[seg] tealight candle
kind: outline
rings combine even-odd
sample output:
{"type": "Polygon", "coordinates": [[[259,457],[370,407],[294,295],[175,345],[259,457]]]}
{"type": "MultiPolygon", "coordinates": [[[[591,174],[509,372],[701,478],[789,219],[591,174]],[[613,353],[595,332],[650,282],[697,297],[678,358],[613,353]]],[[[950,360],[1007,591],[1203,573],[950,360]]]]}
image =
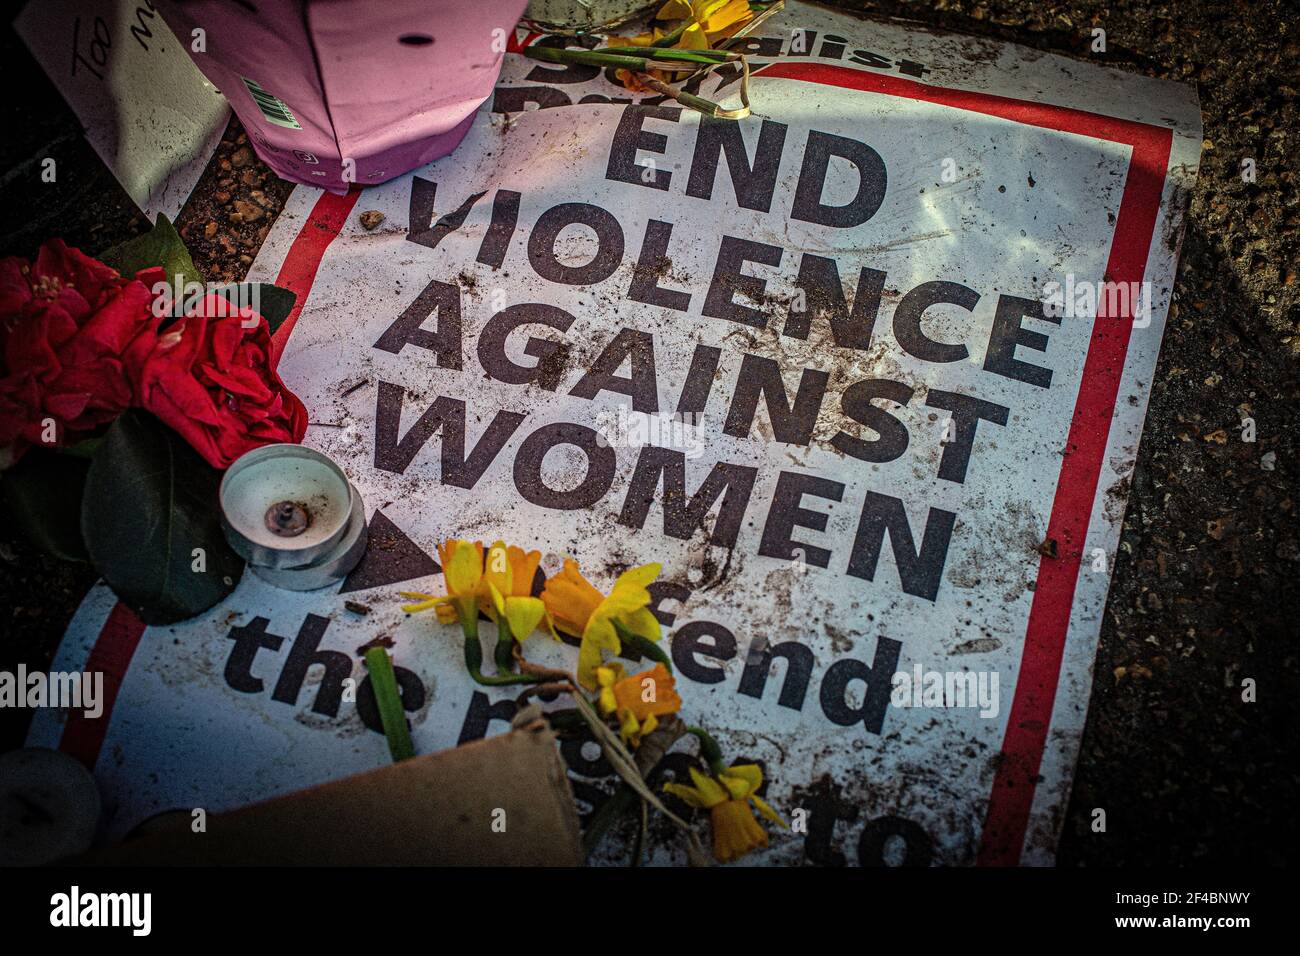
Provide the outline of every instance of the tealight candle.
{"type": "Polygon", "coordinates": [[[298,444],[271,444],[246,453],[232,464],[222,480],[219,495],[223,526],[232,548],[246,561],[251,571],[274,585],[293,590],[313,590],[341,580],[362,559],[368,538],[362,496],[331,459],[319,452],[298,444]]]}
{"type": "Polygon", "coordinates": [[[32,866],[48,864],[69,856],[81,854],[91,848],[101,813],[100,796],[93,776],[79,761],[62,752],[41,748],[27,748],[11,751],[0,756],[0,866],[32,866]]]}

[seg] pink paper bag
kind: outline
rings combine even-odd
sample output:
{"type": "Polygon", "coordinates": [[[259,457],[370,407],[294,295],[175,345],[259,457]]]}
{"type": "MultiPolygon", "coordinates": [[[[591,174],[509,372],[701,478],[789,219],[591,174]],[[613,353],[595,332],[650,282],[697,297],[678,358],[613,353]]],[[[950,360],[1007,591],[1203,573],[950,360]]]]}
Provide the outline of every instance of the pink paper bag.
{"type": "Polygon", "coordinates": [[[353,183],[364,185],[382,182],[452,152],[466,133],[474,112],[493,89],[511,32],[526,0],[239,0],[170,0],[159,9],[200,70],[226,95],[261,158],[281,177],[342,193],[353,183]]]}

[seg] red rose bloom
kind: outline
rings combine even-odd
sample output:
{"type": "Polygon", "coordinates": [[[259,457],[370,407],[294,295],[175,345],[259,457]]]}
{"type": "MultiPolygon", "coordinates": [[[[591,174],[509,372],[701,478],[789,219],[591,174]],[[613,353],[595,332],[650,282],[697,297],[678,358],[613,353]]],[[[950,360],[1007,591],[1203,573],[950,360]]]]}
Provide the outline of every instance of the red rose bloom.
{"type": "Polygon", "coordinates": [[[0,260],[0,467],[17,459],[32,444],[63,446],[82,440],[134,403],[133,383],[144,355],[153,347],[159,320],[151,312],[150,277],[141,272],[142,281],[124,279],[115,270],[54,239],[43,246],[33,264],[15,256],[0,260]]]}
{"type": "Polygon", "coordinates": [[[274,371],[269,329],[264,318],[248,307],[236,307],[219,295],[207,294],[185,317],[156,317],[154,287],[168,280],[163,268],[145,269],[131,279],[55,239],[42,247],[34,264],[19,258],[0,259],[0,468],[12,463],[32,444],[69,445],[88,437],[129,407],[143,407],[181,435],[214,467],[225,468],[247,450],[272,442],[300,442],[307,424],[306,410],[274,371]]]}
{"type": "Polygon", "coordinates": [[[301,401],[285,387],[272,365],[270,330],[264,318],[247,307],[237,308],[217,294],[208,294],[191,314],[174,320],[160,335],[142,365],[137,383],[138,403],[181,435],[213,466],[224,469],[245,452],[268,443],[301,441],[307,426],[307,412],[301,401]]]}

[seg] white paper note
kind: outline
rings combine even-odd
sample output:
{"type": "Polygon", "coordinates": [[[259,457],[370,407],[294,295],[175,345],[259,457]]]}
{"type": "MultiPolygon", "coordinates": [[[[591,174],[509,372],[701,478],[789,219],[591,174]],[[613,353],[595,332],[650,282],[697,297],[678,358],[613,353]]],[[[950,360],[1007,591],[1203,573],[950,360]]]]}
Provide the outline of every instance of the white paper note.
{"type": "Polygon", "coordinates": [[[41,0],[27,4],[13,25],[78,117],[91,144],[151,222],[160,212],[174,219],[188,198],[226,127],[230,110],[223,95],[205,79],[149,0],[41,0]]]}

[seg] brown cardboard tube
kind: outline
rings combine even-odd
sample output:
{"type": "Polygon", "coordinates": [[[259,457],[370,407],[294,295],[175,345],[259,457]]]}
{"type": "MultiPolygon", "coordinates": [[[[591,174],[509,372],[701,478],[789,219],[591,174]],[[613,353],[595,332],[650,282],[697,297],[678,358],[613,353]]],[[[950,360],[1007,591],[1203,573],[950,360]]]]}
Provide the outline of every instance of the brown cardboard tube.
{"type": "Polygon", "coordinates": [[[578,818],[554,733],[542,719],[522,729],[311,788],[226,813],[208,815],[205,832],[194,832],[191,814],[178,814],[175,824],[90,855],[76,862],[103,865],[348,865],[571,866],[583,864],[578,818]]]}

